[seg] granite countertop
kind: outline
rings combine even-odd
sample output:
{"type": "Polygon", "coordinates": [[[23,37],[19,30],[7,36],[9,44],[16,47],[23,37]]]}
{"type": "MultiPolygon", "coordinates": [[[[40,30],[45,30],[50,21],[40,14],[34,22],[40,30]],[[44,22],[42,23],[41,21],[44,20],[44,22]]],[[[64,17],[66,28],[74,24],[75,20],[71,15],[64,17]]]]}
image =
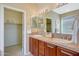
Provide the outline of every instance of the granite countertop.
{"type": "Polygon", "coordinates": [[[39,35],[30,35],[30,37],[43,41],[48,43],[53,44],[57,46],[63,47],[64,48],[69,49],[76,52],[79,52],[79,44],[75,45],[77,44],[74,44],[70,41],[62,39],[56,38],[50,38],[39,35]]]}

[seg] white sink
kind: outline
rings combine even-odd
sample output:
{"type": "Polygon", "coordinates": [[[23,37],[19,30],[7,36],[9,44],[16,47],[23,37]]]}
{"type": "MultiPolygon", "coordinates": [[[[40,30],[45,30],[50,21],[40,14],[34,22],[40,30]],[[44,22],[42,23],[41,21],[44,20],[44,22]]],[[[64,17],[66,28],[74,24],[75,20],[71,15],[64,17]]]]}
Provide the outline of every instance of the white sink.
{"type": "Polygon", "coordinates": [[[59,42],[64,43],[72,43],[72,41],[66,40],[59,40],[59,42]]]}
{"type": "Polygon", "coordinates": [[[57,39],[54,38],[55,41],[59,43],[68,43],[66,44],[71,43],[73,42],[65,39],[59,39],[55,38],[57,39]]]}
{"type": "Polygon", "coordinates": [[[38,37],[42,37],[42,35],[32,35],[38,37]]]}

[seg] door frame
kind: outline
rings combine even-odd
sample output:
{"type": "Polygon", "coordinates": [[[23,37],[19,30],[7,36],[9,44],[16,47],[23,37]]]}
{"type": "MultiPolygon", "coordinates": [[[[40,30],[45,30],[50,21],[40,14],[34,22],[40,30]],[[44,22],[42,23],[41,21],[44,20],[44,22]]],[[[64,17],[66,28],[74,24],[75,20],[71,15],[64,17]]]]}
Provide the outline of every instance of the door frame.
{"type": "Polygon", "coordinates": [[[2,40],[3,50],[1,55],[5,56],[4,55],[4,7],[5,8],[13,10],[20,12],[24,13],[23,14],[22,19],[22,51],[23,55],[26,55],[26,11],[21,9],[10,6],[1,4],[3,5],[0,6],[1,8],[1,20],[3,20],[2,22],[3,28],[2,26],[3,31],[1,32],[3,32],[2,36],[3,36],[2,40]]]}

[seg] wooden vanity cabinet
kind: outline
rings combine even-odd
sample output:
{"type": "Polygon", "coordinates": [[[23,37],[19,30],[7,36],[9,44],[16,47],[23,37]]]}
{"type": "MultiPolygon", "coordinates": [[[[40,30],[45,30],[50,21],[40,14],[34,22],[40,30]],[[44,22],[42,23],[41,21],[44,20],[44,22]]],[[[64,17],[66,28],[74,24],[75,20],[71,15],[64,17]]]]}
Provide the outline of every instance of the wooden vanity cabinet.
{"type": "Polygon", "coordinates": [[[31,38],[29,40],[29,51],[33,54],[31,55],[38,56],[38,49],[39,51],[38,45],[39,41],[37,39],[31,38]]]}
{"type": "Polygon", "coordinates": [[[59,47],[57,47],[57,56],[79,56],[79,53],[73,51],[65,48],[59,47]]]}
{"type": "Polygon", "coordinates": [[[42,41],[39,41],[39,56],[56,56],[56,46],[42,41]]]}
{"type": "Polygon", "coordinates": [[[39,56],[44,56],[45,54],[45,42],[39,40],[39,56]]]}
{"type": "Polygon", "coordinates": [[[33,38],[29,37],[29,50],[32,54],[32,39],[33,38]]]}
{"type": "Polygon", "coordinates": [[[56,55],[57,51],[56,53],[57,47],[54,45],[52,45],[47,43],[45,46],[45,56],[56,56],[56,55]]]}
{"type": "Polygon", "coordinates": [[[76,52],[62,47],[51,44],[45,42],[34,38],[30,37],[29,42],[29,51],[33,54],[31,55],[38,56],[79,56],[79,53],[76,52]]]}
{"type": "Polygon", "coordinates": [[[36,56],[38,56],[38,51],[39,51],[38,47],[38,43],[39,43],[37,39],[33,39],[32,47],[33,51],[33,55],[36,56]]]}

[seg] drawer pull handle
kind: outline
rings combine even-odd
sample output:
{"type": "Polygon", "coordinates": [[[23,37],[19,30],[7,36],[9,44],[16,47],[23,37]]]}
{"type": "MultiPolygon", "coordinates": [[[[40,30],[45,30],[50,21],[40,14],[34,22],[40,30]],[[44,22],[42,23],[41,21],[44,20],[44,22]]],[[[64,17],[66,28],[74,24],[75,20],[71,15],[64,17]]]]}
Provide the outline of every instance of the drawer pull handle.
{"type": "Polygon", "coordinates": [[[61,52],[70,56],[71,56],[73,55],[62,50],[61,51],[61,52]]]}
{"type": "Polygon", "coordinates": [[[48,45],[47,44],[48,47],[53,48],[55,47],[48,45]]]}

